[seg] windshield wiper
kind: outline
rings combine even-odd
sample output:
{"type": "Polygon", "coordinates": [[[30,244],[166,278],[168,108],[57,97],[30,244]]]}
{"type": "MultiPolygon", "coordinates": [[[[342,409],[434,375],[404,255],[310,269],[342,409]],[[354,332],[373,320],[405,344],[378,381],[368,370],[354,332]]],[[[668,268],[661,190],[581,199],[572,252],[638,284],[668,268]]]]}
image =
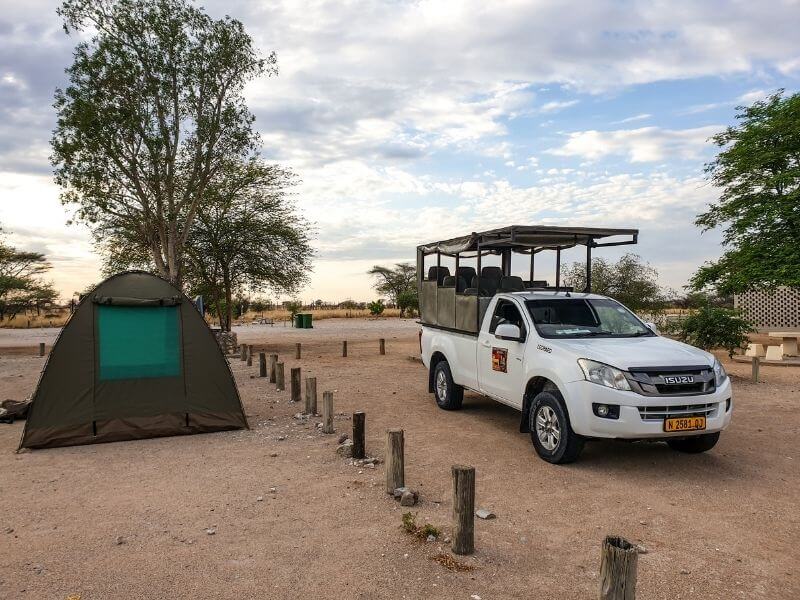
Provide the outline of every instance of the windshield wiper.
{"type": "Polygon", "coordinates": [[[615,335],[614,332],[606,330],[597,330],[599,331],[594,331],[582,333],[575,334],[576,337],[589,337],[596,336],[615,335]]]}

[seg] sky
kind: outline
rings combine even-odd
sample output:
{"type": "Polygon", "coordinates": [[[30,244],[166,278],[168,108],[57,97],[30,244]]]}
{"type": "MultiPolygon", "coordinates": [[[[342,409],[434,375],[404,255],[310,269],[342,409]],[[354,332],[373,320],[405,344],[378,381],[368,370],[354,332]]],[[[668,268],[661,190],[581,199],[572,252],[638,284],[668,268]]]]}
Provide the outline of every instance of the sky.
{"type": "MultiPolygon", "coordinates": [[[[262,53],[277,52],[280,73],[251,83],[245,93],[263,141],[262,156],[292,168],[303,182],[296,188],[298,207],[315,225],[315,257],[309,285],[298,294],[303,301],[375,298],[367,272],[372,265],[414,260],[417,244],[510,224],[549,224],[639,228],[639,245],[596,252],[611,260],[632,249],[658,270],[663,285],[680,290],[700,263],[720,256],[720,231],[701,233],[693,220],[720,192],[707,182],[702,168],[716,153],[710,137],[735,122],[736,108],[782,88],[794,93],[800,85],[800,1],[726,2],[601,0],[571,3],[556,1],[497,2],[365,1],[256,2],[241,0],[213,0],[200,4],[215,18],[227,14],[242,21],[262,53]]],[[[63,84],[77,38],[63,33],[54,2],[0,0],[0,223],[14,245],[46,253],[54,268],[48,275],[65,298],[99,279],[100,260],[93,252],[89,232],[82,224],[68,224],[72,212],[61,205],[49,160],[49,139],[55,124],[52,93],[63,84]]],[[[537,263],[537,277],[547,275],[555,258],[543,256],[537,263]]],[[[563,260],[580,260],[582,253],[569,251],[563,260]]]]}

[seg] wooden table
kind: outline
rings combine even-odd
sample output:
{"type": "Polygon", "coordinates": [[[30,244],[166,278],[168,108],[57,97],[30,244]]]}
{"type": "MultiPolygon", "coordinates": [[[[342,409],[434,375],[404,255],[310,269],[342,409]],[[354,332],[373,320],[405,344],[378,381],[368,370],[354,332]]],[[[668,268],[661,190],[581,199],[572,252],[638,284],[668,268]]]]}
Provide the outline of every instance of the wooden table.
{"type": "Polygon", "coordinates": [[[782,351],[782,355],[794,356],[798,356],[798,338],[800,338],[800,331],[772,331],[767,333],[771,337],[781,338],[782,342],[781,347],[782,351]]]}

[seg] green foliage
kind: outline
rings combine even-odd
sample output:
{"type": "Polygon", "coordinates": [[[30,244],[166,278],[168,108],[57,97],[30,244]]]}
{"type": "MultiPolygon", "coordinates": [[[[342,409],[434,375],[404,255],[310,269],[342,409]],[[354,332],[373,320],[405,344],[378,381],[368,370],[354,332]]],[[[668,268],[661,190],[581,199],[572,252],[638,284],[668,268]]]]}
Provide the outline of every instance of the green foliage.
{"type": "Polygon", "coordinates": [[[687,317],[677,325],[675,333],[680,340],[708,351],[717,348],[724,348],[731,357],[736,350],[746,348],[748,341],[748,334],[754,331],[752,324],[742,316],[740,312],[735,310],[706,305],[687,317]]]}
{"type": "Polygon", "coordinates": [[[765,100],[759,101],[748,107],[738,107],[738,125],[727,129],[711,139],[721,150],[716,159],[705,167],[712,183],[721,190],[719,201],[710,205],[707,211],[698,216],[696,224],[705,230],[722,227],[725,252],[719,260],[705,264],[694,274],[691,283],[695,290],[712,287],[722,294],[740,293],[752,289],[773,289],[780,285],[800,287],[800,93],[785,97],[782,90],[765,100]]]}
{"type": "MultiPolygon", "coordinates": [[[[416,268],[409,263],[398,263],[391,267],[386,267],[377,265],[371,268],[367,273],[376,278],[374,287],[377,292],[388,297],[389,301],[400,308],[402,317],[406,309],[400,305],[400,297],[405,293],[411,293],[416,295],[417,291],[416,278],[416,268]]],[[[405,301],[408,302],[408,296],[405,301]]]]}
{"type": "Polygon", "coordinates": [[[367,304],[367,307],[373,316],[380,316],[384,312],[385,308],[384,304],[382,300],[377,300],[371,302],[367,304]]]}
{"type": "Polygon", "coordinates": [[[302,310],[302,302],[299,300],[290,300],[283,303],[285,309],[290,312],[291,318],[292,316],[292,320],[296,314],[302,310]]]}
{"type": "Polygon", "coordinates": [[[416,287],[404,291],[399,294],[397,300],[397,306],[400,310],[402,316],[406,314],[413,315],[419,311],[419,304],[418,289],[416,287]]]}
{"type": "Polygon", "coordinates": [[[131,260],[146,260],[162,276],[181,286],[185,246],[199,209],[215,198],[206,193],[215,175],[222,170],[225,162],[253,156],[260,144],[242,93],[247,83],[261,75],[277,73],[275,54],[260,59],[241,23],[229,17],[215,20],[186,0],[65,0],[58,10],[67,33],[77,32],[83,40],[75,47],[73,64],[67,69],[68,87],[55,93],[57,123],[51,142],[56,181],[62,188],[61,202],[75,208],[75,218],[89,225],[102,248],[107,239],[131,245],[131,260]]]}
{"type": "Polygon", "coordinates": [[[416,521],[416,514],[409,512],[407,512],[402,515],[402,528],[408,533],[425,541],[429,535],[431,535],[437,538],[441,535],[441,530],[433,525],[426,523],[422,526],[417,526],[416,521]]]}
{"type": "MultiPolygon", "coordinates": [[[[668,300],[666,291],[662,289],[658,282],[658,272],[634,253],[627,253],[614,264],[601,258],[592,258],[592,292],[614,298],[635,312],[657,313],[664,308],[668,300]]],[[[586,286],[585,262],[575,262],[564,270],[564,280],[577,291],[583,291],[586,286]]]]}

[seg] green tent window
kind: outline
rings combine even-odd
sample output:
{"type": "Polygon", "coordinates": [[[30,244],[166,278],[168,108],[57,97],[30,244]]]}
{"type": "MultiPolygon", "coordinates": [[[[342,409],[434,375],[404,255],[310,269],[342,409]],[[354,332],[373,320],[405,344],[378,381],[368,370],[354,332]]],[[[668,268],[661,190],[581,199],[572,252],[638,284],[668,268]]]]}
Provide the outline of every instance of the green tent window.
{"type": "Polygon", "coordinates": [[[102,305],[98,307],[98,342],[99,380],[113,380],[139,378],[177,377],[181,375],[180,336],[178,306],[141,307],[137,306],[108,306],[102,305]]]}

